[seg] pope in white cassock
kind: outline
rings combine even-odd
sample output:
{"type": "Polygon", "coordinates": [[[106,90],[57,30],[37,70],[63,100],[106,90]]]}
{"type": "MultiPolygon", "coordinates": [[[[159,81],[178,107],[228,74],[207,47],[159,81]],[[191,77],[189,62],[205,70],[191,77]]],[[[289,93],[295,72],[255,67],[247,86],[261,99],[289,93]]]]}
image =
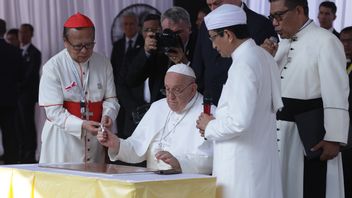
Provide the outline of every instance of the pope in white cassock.
{"type": "Polygon", "coordinates": [[[277,65],[271,55],[257,45],[249,36],[246,23],[246,15],[242,9],[234,5],[224,4],[213,11],[205,17],[205,23],[214,47],[223,57],[232,57],[233,62],[228,72],[228,78],[222,90],[215,117],[202,113],[197,121],[197,126],[208,141],[214,141],[214,156],[213,173],[217,178],[217,197],[230,198],[282,198],[282,190],[278,152],[276,140],[276,111],[282,107],[279,76],[277,65]]]}
{"type": "Polygon", "coordinates": [[[165,90],[166,98],[160,100],[153,103],[133,133],[132,136],[126,139],[120,139],[108,130],[98,133],[97,138],[103,145],[108,147],[109,158],[113,161],[120,160],[129,163],[138,163],[147,160],[147,167],[160,170],[171,169],[184,172],[195,173],[210,174],[212,170],[212,165],[213,147],[211,141],[207,141],[196,133],[198,131],[195,122],[202,109],[203,96],[197,92],[197,86],[195,82],[195,75],[192,69],[188,66],[184,64],[178,64],[169,68],[165,76],[165,90]]]}
{"type": "Polygon", "coordinates": [[[64,25],[64,41],[65,49],[60,52],[49,60],[43,67],[43,72],[40,83],[39,96],[39,105],[44,107],[47,117],[42,134],[42,143],[40,159],[40,163],[83,162],[98,162],[103,163],[105,160],[105,154],[103,146],[101,146],[95,137],[99,129],[100,123],[106,127],[111,127],[113,119],[115,120],[119,107],[116,96],[112,68],[109,60],[93,51],[94,46],[95,32],[94,25],[89,18],[79,13],[77,13],[69,18],[64,25]]]}
{"type": "Polygon", "coordinates": [[[274,55],[281,71],[281,86],[284,108],[278,114],[277,130],[283,180],[283,190],[285,198],[317,197],[322,198],[344,198],[343,174],[340,150],[340,145],[344,145],[347,141],[349,122],[348,106],[349,84],[346,68],[346,59],[341,42],[330,32],[317,26],[309,17],[308,0],[270,0],[270,17],[277,32],[282,39],[277,47],[268,40],[262,45],[274,55]],[[323,115],[323,124],[326,131],[324,137],[311,145],[308,151],[312,149],[321,151],[321,156],[307,158],[307,153],[303,146],[302,140],[312,137],[311,135],[301,137],[296,122],[296,118],[298,114],[314,111],[319,108],[322,112],[316,116],[309,116],[310,120],[323,115]]]}

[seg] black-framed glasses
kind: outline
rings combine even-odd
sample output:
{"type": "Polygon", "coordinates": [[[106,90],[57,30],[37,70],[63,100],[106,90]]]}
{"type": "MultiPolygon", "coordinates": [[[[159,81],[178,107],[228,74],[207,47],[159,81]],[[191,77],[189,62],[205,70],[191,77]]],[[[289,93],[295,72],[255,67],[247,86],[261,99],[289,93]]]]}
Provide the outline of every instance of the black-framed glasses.
{"type": "Polygon", "coordinates": [[[93,49],[95,45],[95,44],[94,40],[93,42],[90,42],[85,44],[81,44],[73,45],[67,38],[66,40],[72,47],[75,51],[79,52],[84,48],[86,48],[88,50],[93,49]]]}
{"type": "Polygon", "coordinates": [[[191,85],[195,83],[193,82],[192,82],[182,89],[171,89],[167,88],[165,89],[161,89],[160,92],[165,96],[172,94],[177,97],[182,95],[185,90],[191,85]]]}
{"type": "Polygon", "coordinates": [[[282,21],[283,20],[283,16],[289,11],[294,10],[292,9],[286,9],[288,10],[280,11],[279,11],[275,13],[271,14],[268,16],[269,20],[273,21],[274,19],[278,22],[282,21]]]}
{"type": "Polygon", "coordinates": [[[216,34],[212,35],[209,36],[209,38],[213,43],[214,41],[216,38],[216,37],[220,36],[225,32],[223,31],[218,31],[220,32],[216,32],[216,34]]]}

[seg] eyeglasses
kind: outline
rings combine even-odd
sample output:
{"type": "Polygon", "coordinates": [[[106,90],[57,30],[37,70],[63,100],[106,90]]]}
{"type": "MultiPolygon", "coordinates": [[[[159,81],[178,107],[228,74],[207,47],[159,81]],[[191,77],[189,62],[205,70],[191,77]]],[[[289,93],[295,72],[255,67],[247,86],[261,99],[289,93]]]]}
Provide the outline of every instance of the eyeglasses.
{"type": "Polygon", "coordinates": [[[165,89],[161,89],[160,92],[165,96],[172,94],[177,97],[181,96],[186,89],[195,82],[192,82],[182,89],[171,89],[167,88],[165,89]]]}
{"type": "Polygon", "coordinates": [[[145,28],[144,30],[143,28],[143,32],[152,32],[157,33],[155,32],[159,32],[162,30],[159,28],[145,28]]]}
{"type": "Polygon", "coordinates": [[[273,14],[271,14],[268,16],[269,20],[273,21],[274,19],[278,22],[282,21],[283,20],[283,16],[289,11],[294,10],[292,9],[288,9],[284,11],[279,11],[273,14]]]}
{"type": "Polygon", "coordinates": [[[216,34],[212,35],[209,36],[209,38],[213,43],[214,41],[216,38],[216,37],[221,36],[224,32],[225,31],[222,31],[218,32],[216,34]]]}
{"type": "Polygon", "coordinates": [[[67,38],[66,40],[72,47],[75,51],[79,52],[84,48],[86,48],[88,50],[93,49],[95,45],[95,44],[94,40],[93,42],[90,42],[85,44],[81,44],[73,45],[67,38]]]}

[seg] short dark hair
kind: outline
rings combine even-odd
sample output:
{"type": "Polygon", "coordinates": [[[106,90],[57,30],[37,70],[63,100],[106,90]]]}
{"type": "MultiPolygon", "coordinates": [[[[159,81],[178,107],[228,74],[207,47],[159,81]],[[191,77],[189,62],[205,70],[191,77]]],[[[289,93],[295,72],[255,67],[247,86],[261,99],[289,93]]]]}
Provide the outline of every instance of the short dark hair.
{"type": "MultiPolygon", "coordinates": [[[[309,14],[309,9],[307,0],[282,0],[285,2],[285,6],[289,9],[292,9],[298,6],[302,6],[304,10],[304,13],[307,17],[309,14]]],[[[270,4],[272,2],[280,1],[278,0],[269,0],[270,4]]]]}
{"type": "Polygon", "coordinates": [[[319,9],[321,7],[325,7],[330,8],[333,13],[336,14],[337,8],[334,2],[329,1],[325,1],[323,2],[319,5],[319,9]]]}
{"type": "Polygon", "coordinates": [[[18,36],[19,30],[20,29],[14,28],[9,30],[5,33],[8,35],[14,35],[18,36]]]}
{"type": "Polygon", "coordinates": [[[238,39],[243,39],[250,38],[250,34],[249,33],[247,24],[238,24],[240,25],[235,25],[227,27],[216,29],[212,31],[218,32],[217,33],[221,36],[223,36],[224,30],[227,30],[233,32],[238,39]]]}
{"type": "Polygon", "coordinates": [[[348,26],[348,27],[343,28],[340,33],[340,34],[345,33],[352,33],[352,26],[348,26]]]}
{"type": "Polygon", "coordinates": [[[34,29],[32,25],[27,23],[23,24],[22,23],[21,27],[26,28],[28,28],[32,34],[33,36],[34,30],[34,29]]]}
{"type": "Polygon", "coordinates": [[[1,19],[0,20],[0,36],[3,36],[5,34],[6,30],[6,24],[5,20],[1,19]]]}
{"type": "MultiPolygon", "coordinates": [[[[82,29],[87,28],[87,27],[74,28],[70,28],[64,27],[63,32],[63,37],[64,39],[68,39],[68,31],[71,29],[81,30],[82,29]]],[[[88,28],[92,28],[93,30],[94,38],[95,36],[95,27],[94,26],[92,27],[88,27],[88,28]]]]}
{"type": "Polygon", "coordinates": [[[160,19],[161,19],[160,15],[156,14],[150,14],[146,15],[143,21],[143,23],[147,21],[154,20],[158,21],[160,24],[160,19]]]}

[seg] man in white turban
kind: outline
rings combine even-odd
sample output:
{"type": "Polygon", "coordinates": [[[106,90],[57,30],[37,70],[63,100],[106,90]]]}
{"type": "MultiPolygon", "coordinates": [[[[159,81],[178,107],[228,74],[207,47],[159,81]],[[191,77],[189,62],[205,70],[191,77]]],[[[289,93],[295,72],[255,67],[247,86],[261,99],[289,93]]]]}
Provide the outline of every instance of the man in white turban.
{"type": "Polygon", "coordinates": [[[101,144],[109,148],[108,150],[109,156],[112,161],[120,160],[129,163],[138,163],[147,160],[147,167],[160,170],[171,169],[184,172],[210,174],[212,170],[212,156],[213,150],[211,141],[207,141],[198,135],[195,122],[200,112],[202,112],[202,106],[203,96],[197,92],[197,86],[195,83],[195,75],[192,69],[188,66],[184,64],[176,64],[168,69],[165,78],[165,90],[166,98],[160,100],[153,103],[133,133],[132,136],[126,139],[121,139],[109,131],[103,132],[99,132],[97,137],[101,144]]]}
{"type": "Polygon", "coordinates": [[[228,79],[223,87],[215,117],[202,113],[197,121],[197,126],[204,137],[209,141],[214,141],[214,153],[213,174],[217,177],[218,191],[218,197],[231,198],[235,197],[246,198],[282,198],[282,193],[279,160],[276,138],[276,111],[283,106],[280,95],[280,83],[277,65],[271,55],[259,47],[255,43],[249,36],[246,23],[246,15],[242,9],[234,5],[224,4],[213,11],[205,17],[205,23],[209,32],[209,37],[212,41],[214,48],[224,57],[232,57],[233,62],[228,72],[228,79]]]}

